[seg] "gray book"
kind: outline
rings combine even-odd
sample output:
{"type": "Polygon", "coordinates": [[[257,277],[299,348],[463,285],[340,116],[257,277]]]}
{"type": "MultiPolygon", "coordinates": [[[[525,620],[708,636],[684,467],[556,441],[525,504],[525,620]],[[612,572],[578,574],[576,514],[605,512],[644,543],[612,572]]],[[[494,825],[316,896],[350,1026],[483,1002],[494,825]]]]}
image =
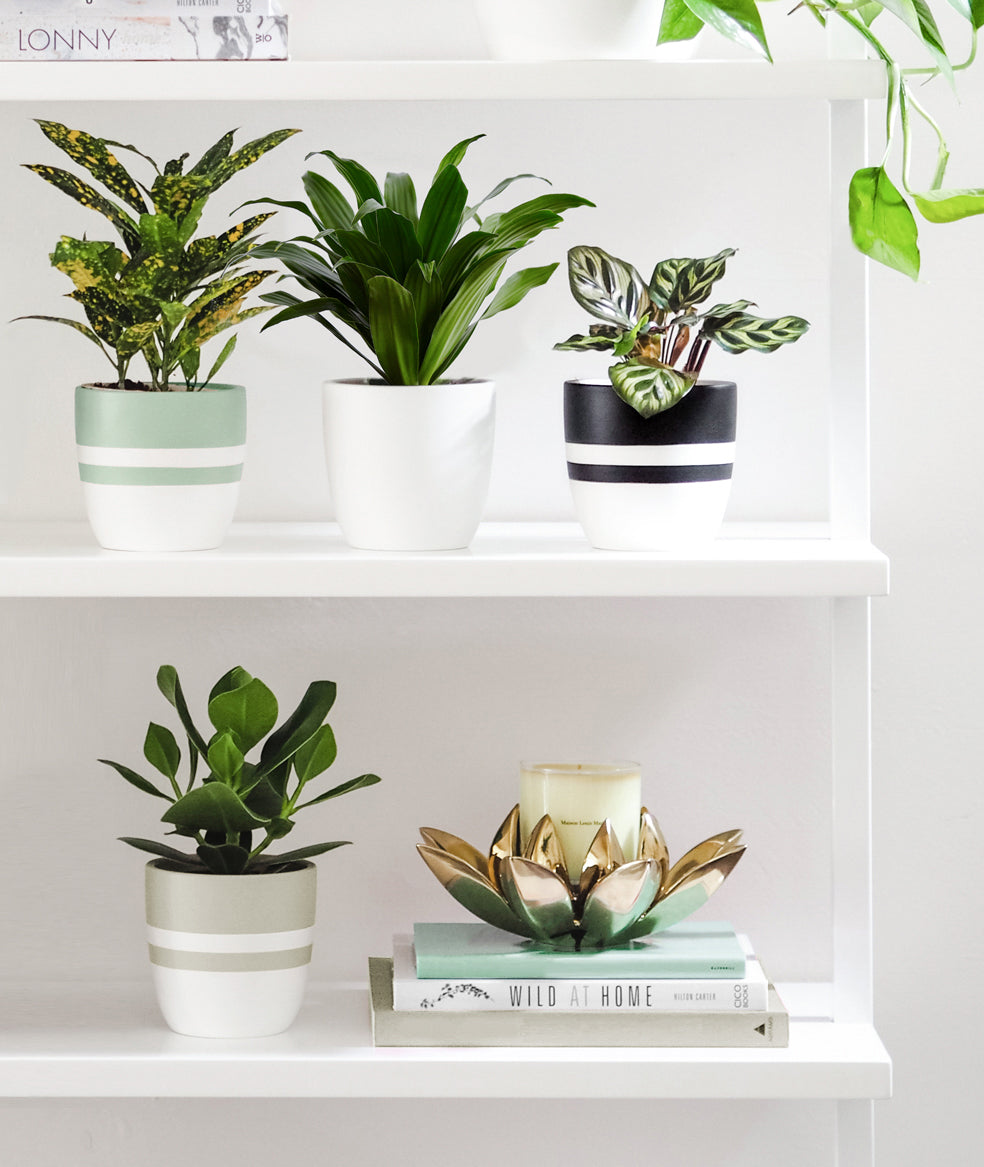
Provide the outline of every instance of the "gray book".
{"type": "Polygon", "coordinates": [[[393,961],[388,958],[369,957],[370,1005],[374,1045],[385,1047],[787,1047],[790,1019],[773,986],[769,986],[769,1007],[766,1011],[692,1012],[609,1012],[547,1013],[536,1011],[443,1012],[430,1010],[399,1012],[393,1011],[393,961]]]}

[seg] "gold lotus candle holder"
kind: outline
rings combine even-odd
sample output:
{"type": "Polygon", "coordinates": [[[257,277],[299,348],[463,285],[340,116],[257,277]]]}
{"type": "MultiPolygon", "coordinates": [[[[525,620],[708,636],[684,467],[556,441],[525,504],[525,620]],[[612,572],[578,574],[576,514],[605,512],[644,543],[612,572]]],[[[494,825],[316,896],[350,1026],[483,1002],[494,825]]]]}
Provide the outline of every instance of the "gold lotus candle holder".
{"type": "Polygon", "coordinates": [[[598,829],[576,880],[569,874],[560,841],[549,815],[544,815],[535,826],[524,849],[521,845],[519,804],[509,812],[494,838],[488,855],[453,834],[433,828],[419,828],[425,843],[416,846],[426,865],[455,899],[470,912],[495,927],[562,950],[622,945],[673,926],[701,907],[720,886],[744,853],[741,830],[725,831],[700,842],[672,865],[659,823],[644,807],[641,813],[637,856],[627,861],[609,819],[598,829]]]}

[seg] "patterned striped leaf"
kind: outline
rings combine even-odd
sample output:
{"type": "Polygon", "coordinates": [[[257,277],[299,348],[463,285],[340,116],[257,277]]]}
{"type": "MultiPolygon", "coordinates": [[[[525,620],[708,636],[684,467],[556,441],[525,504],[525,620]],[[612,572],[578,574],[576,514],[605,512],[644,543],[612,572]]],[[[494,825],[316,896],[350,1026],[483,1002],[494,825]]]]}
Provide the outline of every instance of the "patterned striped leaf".
{"type": "Polygon", "coordinates": [[[644,281],[634,267],[597,247],[577,246],[568,251],[569,280],[572,293],[578,304],[595,317],[626,329],[631,329],[650,308],[650,297],[644,281]]]}
{"type": "Polygon", "coordinates": [[[107,199],[88,183],[67,171],[51,166],[36,164],[31,164],[24,167],[35,173],[78,202],[83,206],[103,214],[117,230],[130,250],[136,250],[139,246],[139,235],[137,224],[116,204],[107,199]]]}
{"type": "Polygon", "coordinates": [[[755,317],[743,311],[716,319],[709,317],[704,320],[702,335],[712,340],[727,352],[738,354],[746,351],[771,352],[785,344],[794,342],[808,330],[809,322],[794,315],[771,319],[755,317]]]}
{"type": "Polygon", "coordinates": [[[582,351],[586,350],[601,351],[608,351],[614,348],[615,338],[599,335],[586,335],[574,334],[565,341],[557,343],[553,346],[554,350],[563,351],[582,351]]]}
{"type": "Polygon", "coordinates": [[[683,372],[664,366],[655,366],[634,360],[629,360],[610,367],[609,373],[612,384],[617,394],[643,417],[648,418],[674,405],[689,391],[696,379],[696,375],[683,372]]]}
{"type": "Polygon", "coordinates": [[[109,150],[105,141],[79,130],[72,130],[57,122],[35,119],[45,136],[56,146],[62,150],[74,161],[86,169],[112,193],[116,195],[135,211],[142,213],[146,211],[146,204],[135,181],[109,150]]]}
{"type": "Polygon", "coordinates": [[[707,299],[714,285],[725,273],[726,260],[736,253],[734,249],[726,248],[714,256],[700,259],[682,259],[678,258],[663,260],[655,266],[649,286],[649,292],[653,300],[659,307],[672,312],[682,311],[707,299]]]}

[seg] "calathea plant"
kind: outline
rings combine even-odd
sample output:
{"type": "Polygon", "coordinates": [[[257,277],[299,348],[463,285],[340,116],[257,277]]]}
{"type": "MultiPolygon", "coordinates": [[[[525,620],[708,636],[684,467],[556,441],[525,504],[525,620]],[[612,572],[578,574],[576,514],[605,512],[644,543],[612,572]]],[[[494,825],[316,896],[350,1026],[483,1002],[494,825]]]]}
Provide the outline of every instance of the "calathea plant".
{"type": "Polygon", "coordinates": [[[648,284],[633,266],[597,247],[577,246],[568,251],[570,288],[577,303],[603,323],[592,325],[587,335],[573,335],[554,349],[611,351],[619,360],[608,369],[614,391],[646,419],[676,404],[696,384],[712,341],[727,352],[736,354],[748,351],[770,352],[801,337],[810,325],[797,315],[763,319],[748,312],[753,302],[740,300],[698,310],[725,272],[726,262],[736,251],[728,247],[712,257],[697,259],[677,258],[658,261],[648,284]]]}
{"type": "Polygon", "coordinates": [[[559,226],[565,210],[594,204],[573,194],[548,193],[488,215],[482,209],[517,180],[537,177],[526,173],[501,180],[485,197],[473,202],[459,170],[469,145],[484,135],[477,135],[454,145],[441,160],[420,205],[410,174],[389,172],[381,185],[362,164],[325,149],[316,153],[328,158],[350,188],[354,202],[320,172],[308,171],[302,179],[308,201],[254,200],[300,211],[311,221],[312,231],[280,243],[262,245],[256,256],[279,259],[306,294],[304,298],[284,290],[265,294],[263,299],[282,308],[263,328],[302,316],[311,317],[368,363],[378,377],[393,385],[427,385],[439,381],[467,344],[479,323],[519,303],[530,290],[546,282],[558,264],[526,268],[510,275],[496,293],[498,282],[510,258],[545,230],[559,226]],[[350,330],[364,347],[354,343],[337,325],[350,330]]]}
{"type": "Polygon", "coordinates": [[[271,856],[266,848],[292,831],[296,813],[381,780],[375,774],[365,774],[301,801],[307,785],[327,770],[336,759],[336,740],[326,719],[336,697],[336,684],[322,679],[310,684],[296,709],[278,726],[278,699],[264,683],[238,666],[230,670],[213,685],[206,705],[213,732],[206,739],[192,719],[176,670],[167,664],[157,671],[157,687],[176,711],[188,742],[188,776],[180,782],[181,750],[171,729],[151,722],[144,743],[145,759],[166,779],[166,789],[119,763],[100,759],[140,791],[170,803],[160,820],[197,844],[193,855],[154,840],[126,837],[122,841],[190,871],[236,874],[278,870],[293,861],[309,858],[346,844],[341,841],[314,844],[271,856]]]}
{"type": "MultiPolygon", "coordinates": [[[[848,208],[852,239],[859,250],[879,262],[917,279],[920,263],[917,222],[906,196],[926,221],[943,224],[984,212],[984,188],[946,188],[944,184],[949,154],[941,126],[927,108],[923,94],[924,83],[941,77],[952,87],[956,73],[973,65],[976,55],[978,30],[984,25],[984,0],[949,0],[947,15],[960,21],[970,43],[965,60],[951,59],[929,0],[800,0],[790,11],[809,13],[823,28],[831,21],[845,23],[885,67],[888,104],[885,152],[877,165],[858,168],[850,182],[848,208]],[[915,118],[921,122],[936,145],[935,165],[928,186],[914,182],[910,165],[916,143],[915,118]],[[895,133],[900,126],[902,137],[900,191],[887,172],[895,133]],[[908,64],[907,42],[922,57],[916,64],[908,64]]],[[[729,39],[772,61],[757,0],[664,0],[658,43],[693,39],[705,24],[729,39]]]]}
{"type": "Polygon", "coordinates": [[[267,308],[242,306],[248,294],[273,272],[243,270],[255,245],[254,233],[271,215],[256,215],[217,235],[194,235],[209,197],[227,181],[298,130],[281,129],[233,150],[233,132],[226,133],[186,171],[187,153],[162,167],[137,149],[49,121],[37,121],[44,135],[104,188],[106,194],[73,172],[43,163],[26,167],[85,207],[103,214],[119,237],[119,242],[62,236],[50,257],[52,265],[70,278],[75,289],[67,295],[82,307],[87,322],[52,316],[20,317],[63,323],[90,339],[113,364],[117,388],[167,390],[180,369],[186,388],[201,388],[211,381],[236,346],[235,333],[226,341],[203,380],[198,383],[202,345],[267,308]],[[137,182],[115,156],[118,149],[137,154],[154,168],[150,187],[137,182]],[[128,380],[128,369],[138,353],[144,357],[150,376],[150,385],[128,380]]]}

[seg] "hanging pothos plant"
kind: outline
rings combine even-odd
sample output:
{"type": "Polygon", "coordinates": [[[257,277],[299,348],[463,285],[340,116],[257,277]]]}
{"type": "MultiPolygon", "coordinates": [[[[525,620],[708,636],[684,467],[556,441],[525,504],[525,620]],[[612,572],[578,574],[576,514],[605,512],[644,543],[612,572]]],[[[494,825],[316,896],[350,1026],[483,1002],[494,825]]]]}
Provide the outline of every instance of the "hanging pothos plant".
{"type": "MultiPolygon", "coordinates": [[[[866,43],[886,68],[888,101],[885,152],[877,165],[860,168],[852,177],[849,189],[849,223],[855,246],[868,257],[917,279],[920,265],[917,222],[910,201],[923,218],[934,223],[947,223],[984,212],[984,188],[956,189],[943,186],[949,153],[941,127],[912,89],[940,75],[952,85],[955,73],[969,67],[975,60],[978,30],[984,25],[984,0],[947,0],[965,22],[970,45],[966,59],[955,65],[945,45],[928,0],[801,0],[793,10],[806,9],[824,27],[831,18],[843,21],[866,43]],[[902,23],[928,58],[928,64],[904,68],[880,35],[876,22],[883,12],[902,23]],[[912,170],[914,116],[927,124],[937,142],[936,164],[929,186],[923,187],[913,181],[912,170]],[[902,129],[901,169],[896,176],[902,189],[889,176],[888,163],[897,130],[902,129]]],[[[706,24],[729,39],[772,61],[757,0],[665,0],[658,43],[691,40],[706,24]]]]}

